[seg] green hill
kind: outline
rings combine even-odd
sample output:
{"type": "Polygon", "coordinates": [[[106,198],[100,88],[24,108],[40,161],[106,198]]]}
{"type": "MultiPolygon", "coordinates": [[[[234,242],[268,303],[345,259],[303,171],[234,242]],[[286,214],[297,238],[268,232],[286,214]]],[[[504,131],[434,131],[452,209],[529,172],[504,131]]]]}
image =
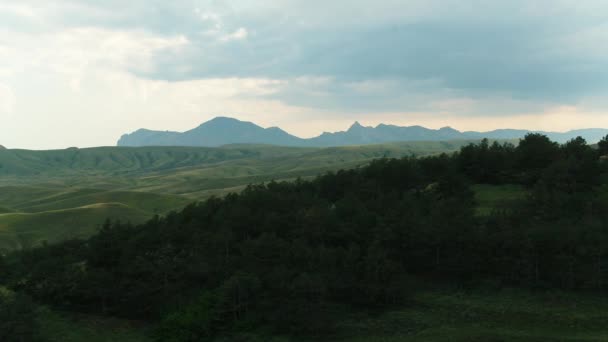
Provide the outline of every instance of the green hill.
{"type": "Polygon", "coordinates": [[[29,186],[6,186],[0,188],[0,251],[4,251],[37,245],[43,241],[53,242],[69,238],[90,236],[105,219],[137,222],[141,222],[157,214],[162,214],[170,210],[179,209],[191,200],[181,197],[172,195],[127,191],[112,191],[96,189],[74,188],[52,188],[29,186]]]}
{"type": "Polygon", "coordinates": [[[160,214],[166,211],[182,207],[188,200],[178,196],[130,191],[112,191],[101,189],[73,188],[64,189],[56,188],[47,188],[27,186],[9,186],[0,188],[0,205],[6,208],[12,212],[16,211],[28,213],[32,213],[86,206],[101,203],[119,203],[154,214],[160,214]]]}
{"type": "Polygon", "coordinates": [[[62,150],[34,151],[28,150],[0,150],[0,175],[12,177],[42,179],[60,176],[84,175],[95,176],[103,175],[110,176],[132,175],[175,170],[180,168],[201,167],[239,160],[253,160],[264,161],[285,158],[306,158],[310,164],[325,163],[329,157],[340,157],[335,161],[358,159],[367,159],[382,156],[400,156],[409,154],[426,155],[435,153],[456,151],[462,146],[476,140],[460,140],[445,142],[411,142],[327,148],[307,148],[264,145],[229,145],[216,148],[194,147],[104,147],[80,149],[73,148],[62,150]]]}
{"type": "Polygon", "coordinates": [[[119,203],[99,203],[82,207],[33,213],[16,213],[0,214],[0,252],[38,245],[43,242],[55,242],[71,238],[81,238],[86,237],[94,233],[103,221],[107,218],[121,219],[135,223],[143,222],[150,217],[150,213],[119,203]]]}
{"type": "Polygon", "coordinates": [[[279,156],[292,153],[302,152],[307,149],[289,148],[225,148],[149,147],[136,148],[120,147],[101,147],[97,148],[38,151],[24,150],[0,150],[0,175],[41,176],[81,173],[96,174],[112,173],[114,174],[172,169],[182,167],[206,164],[242,158],[273,156],[279,156]]]}
{"type": "Polygon", "coordinates": [[[360,167],[375,159],[385,157],[420,156],[454,152],[473,141],[464,140],[444,142],[411,142],[328,148],[306,148],[263,145],[230,145],[217,148],[193,147],[109,147],[40,151],[16,150],[0,150],[0,251],[35,245],[45,240],[50,242],[72,237],[84,237],[90,235],[106,218],[135,222],[182,207],[190,202],[243,189],[246,185],[274,180],[290,180],[298,177],[311,178],[328,171],[360,167]]]}

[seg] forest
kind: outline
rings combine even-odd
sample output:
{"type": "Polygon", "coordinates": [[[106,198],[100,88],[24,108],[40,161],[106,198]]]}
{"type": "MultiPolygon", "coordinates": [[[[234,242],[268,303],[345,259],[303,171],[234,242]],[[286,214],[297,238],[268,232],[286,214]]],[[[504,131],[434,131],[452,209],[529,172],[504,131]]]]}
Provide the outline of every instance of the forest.
{"type": "Polygon", "coordinates": [[[529,134],[517,144],[484,141],[463,146],[459,152],[422,157],[382,158],[354,169],[328,172],[312,179],[251,184],[242,191],[208,199],[140,224],[106,221],[95,235],[13,252],[0,258],[0,284],[17,295],[0,294],[0,341],[39,341],[28,310],[36,302],[69,312],[116,317],[147,322],[153,327],[150,333],[155,340],[180,342],[235,339],[243,334],[321,337],[331,336],[342,313],[354,310],[384,311],[397,306],[407,306],[411,297],[427,284],[448,284],[464,289],[513,287],[537,291],[558,290],[587,293],[604,298],[608,285],[608,136],[593,147],[580,137],[561,145],[540,134],[529,134]],[[522,197],[500,199],[492,209],[480,214],[473,186],[481,184],[521,187],[522,197]]]}

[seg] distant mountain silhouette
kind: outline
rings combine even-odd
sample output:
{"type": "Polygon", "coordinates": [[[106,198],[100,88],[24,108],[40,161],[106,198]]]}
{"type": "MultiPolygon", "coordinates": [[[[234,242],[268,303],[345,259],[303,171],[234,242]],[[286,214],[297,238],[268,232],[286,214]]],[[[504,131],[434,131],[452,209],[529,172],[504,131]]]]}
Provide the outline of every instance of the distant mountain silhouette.
{"type": "Polygon", "coordinates": [[[167,132],[142,129],[130,134],[123,135],[118,142],[118,146],[201,146],[214,147],[229,144],[243,143],[260,144],[267,144],[287,146],[297,146],[302,145],[304,140],[291,135],[277,127],[263,128],[250,122],[246,122],[231,118],[223,117],[217,117],[202,124],[196,128],[182,133],[166,131],[167,132]]]}
{"type": "Polygon", "coordinates": [[[118,146],[205,146],[212,147],[230,144],[265,144],[287,146],[323,147],[374,144],[392,142],[419,141],[440,141],[466,139],[515,139],[522,138],[528,133],[535,132],[544,134],[553,140],[562,143],[581,135],[590,143],[595,143],[608,134],[608,129],[595,128],[574,130],[566,132],[550,132],[508,129],[502,129],[485,132],[466,131],[462,132],[450,127],[445,127],[438,129],[430,129],[420,126],[401,126],[381,124],[375,127],[363,126],[357,121],[346,131],[331,133],[326,132],[317,137],[304,139],[292,135],[277,127],[263,128],[252,123],[226,117],[217,117],[193,129],[182,133],[166,131],[154,131],[143,129],[122,136],[118,142],[118,146]]]}
{"type": "Polygon", "coordinates": [[[0,145],[0,150],[6,150],[6,146],[5,148],[3,145],[0,145]]]}

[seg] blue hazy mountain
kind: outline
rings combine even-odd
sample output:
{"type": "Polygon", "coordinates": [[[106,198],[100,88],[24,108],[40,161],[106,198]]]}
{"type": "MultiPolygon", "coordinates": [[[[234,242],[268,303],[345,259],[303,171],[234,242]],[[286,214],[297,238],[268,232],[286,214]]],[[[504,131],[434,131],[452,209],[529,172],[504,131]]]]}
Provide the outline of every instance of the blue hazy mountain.
{"type": "Polygon", "coordinates": [[[300,146],[305,144],[305,140],[299,138],[289,134],[277,127],[263,128],[250,122],[241,121],[236,119],[224,117],[217,117],[202,124],[196,128],[182,133],[166,131],[154,131],[141,129],[130,134],[123,135],[118,142],[118,146],[200,146],[213,147],[230,144],[244,143],[251,144],[268,144],[286,146],[300,146]]]}
{"type": "Polygon", "coordinates": [[[519,139],[532,132],[543,133],[556,142],[565,142],[578,136],[585,138],[590,143],[595,143],[608,134],[608,129],[595,128],[574,130],[566,132],[551,132],[510,129],[501,129],[484,132],[466,131],[462,132],[450,127],[445,127],[438,129],[431,129],[420,126],[401,126],[381,124],[374,127],[362,125],[356,121],[348,130],[332,133],[326,132],[317,137],[306,139],[300,138],[290,134],[277,127],[263,128],[253,123],[225,117],[217,117],[191,130],[184,132],[156,131],[141,129],[129,134],[123,135],[118,142],[118,146],[203,146],[212,147],[230,144],[265,144],[285,146],[320,147],[358,145],[412,141],[440,141],[466,139],[519,139]]]}

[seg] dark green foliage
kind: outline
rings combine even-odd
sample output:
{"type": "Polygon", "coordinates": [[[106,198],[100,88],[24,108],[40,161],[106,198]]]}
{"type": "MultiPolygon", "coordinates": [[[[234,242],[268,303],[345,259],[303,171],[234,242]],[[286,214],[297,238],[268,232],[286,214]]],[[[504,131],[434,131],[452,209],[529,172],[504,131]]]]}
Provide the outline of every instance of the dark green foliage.
{"type": "Polygon", "coordinates": [[[559,153],[559,145],[551,140],[546,136],[539,134],[531,134],[526,135],[520,142],[516,149],[515,158],[516,166],[520,172],[521,182],[527,185],[532,185],[538,180],[543,169],[550,165],[554,161],[556,160],[559,153]]]}
{"type": "Polygon", "coordinates": [[[218,329],[217,324],[220,323],[220,315],[217,306],[217,296],[211,293],[204,293],[204,294],[194,298],[191,302],[183,306],[168,314],[161,322],[156,332],[157,341],[165,341],[169,342],[174,341],[178,342],[185,341],[202,341],[212,338],[218,329]]]}
{"type": "Polygon", "coordinates": [[[31,301],[28,297],[20,294],[15,294],[5,289],[0,288],[0,341],[7,342],[26,342],[43,341],[39,333],[39,328],[37,318],[36,306],[31,301]]]}
{"type": "Polygon", "coordinates": [[[349,307],[384,308],[407,301],[413,294],[415,279],[443,280],[465,287],[481,284],[507,285],[540,288],[608,290],[605,271],[608,252],[608,191],[601,181],[608,173],[596,152],[582,139],[575,139],[559,147],[542,135],[530,134],[517,146],[486,142],[465,147],[459,154],[423,158],[379,159],[365,167],[325,174],[311,181],[277,182],[249,186],[242,192],[189,205],[180,212],[174,212],[139,225],[106,222],[99,233],[86,241],[70,241],[14,254],[7,259],[9,285],[47,303],[69,309],[160,322],[156,337],[163,341],[203,341],[219,335],[262,330],[282,333],[316,335],[331,332],[336,313],[349,307]],[[527,186],[527,196],[517,197],[484,215],[477,215],[472,183],[527,186]]]}
{"type": "Polygon", "coordinates": [[[598,142],[598,148],[600,155],[604,156],[607,155],[608,155],[608,135],[607,135],[598,142]]]}
{"type": "Polygon", "coordinates": [[[479,183],[496,184],[513,182],[513,172],[516,160],[513,157],[515,146],[509,143],[499,144],[498,142],[494,142],[490,145],[487,139],[483,139],[481,143],[476,145],[472,144],[462,148],[458,158],[458,165],[461,171],[466,174],[472,179],[479,183]]]}

